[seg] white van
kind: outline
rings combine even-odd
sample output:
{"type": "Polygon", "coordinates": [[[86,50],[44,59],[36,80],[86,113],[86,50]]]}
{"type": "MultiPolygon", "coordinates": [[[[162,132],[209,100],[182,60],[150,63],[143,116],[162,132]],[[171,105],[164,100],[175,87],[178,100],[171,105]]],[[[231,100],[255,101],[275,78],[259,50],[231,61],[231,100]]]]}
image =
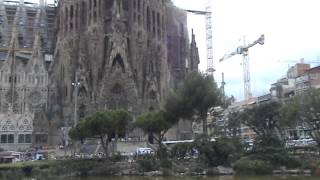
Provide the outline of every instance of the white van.
{"type": "Polygon", "coordinates": [[[138,155],[155,154],[154,153],[154,151],[150,148],[137,148],[136,153],[138,155]]]}

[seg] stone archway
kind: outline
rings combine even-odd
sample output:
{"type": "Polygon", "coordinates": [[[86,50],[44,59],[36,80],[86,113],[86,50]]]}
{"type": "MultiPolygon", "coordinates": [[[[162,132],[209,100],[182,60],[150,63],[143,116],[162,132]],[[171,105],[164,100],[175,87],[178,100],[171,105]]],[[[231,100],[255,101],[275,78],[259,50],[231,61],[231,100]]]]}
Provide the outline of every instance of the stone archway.
{"type": "Polygon", "coordinates": [[[109,107],[109,108],[114,109],[118,109],[120,108],[127,109],[128,105],[127,95],[125,91],[123,86],[119,83],[118,82],[114,84],[110,90],[109,107]]]}
{"type": "Polygon", "coordinates": [[[115,67],[116,69],[121,68],[122,72],[125,73],[125,67],[123,59],[120,54],[117,54],[113,60],[112,62],[112,66],[113,70],[115,67]]]}

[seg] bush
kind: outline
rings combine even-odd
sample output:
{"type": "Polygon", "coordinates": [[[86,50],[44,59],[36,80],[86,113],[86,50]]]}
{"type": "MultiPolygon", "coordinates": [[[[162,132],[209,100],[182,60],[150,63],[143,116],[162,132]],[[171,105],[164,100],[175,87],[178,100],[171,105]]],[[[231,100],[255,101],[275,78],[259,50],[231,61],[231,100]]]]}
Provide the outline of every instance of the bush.
{"type": "Polygon", "coordinates": [[[257,160],[252,160],[248,158],[240,158],[235,164],[234,168],[237,174],[256,175],[258,175],[271,174],[273,170],[271,163],[267,161],[257,160]]]}
{"type": "Polygon", "coordinates": [[[139,166],[139,171],[142,172],[147,172],[154,171],[158,169],[158,165],[155,158],[152,156],[142,156],[137,159],[137,162],[139,166]]]}
{"type": "Polygon", "coordinates": [[[318,166],[316,162],[311,162],[313,161],[309,162],[311,161],[302,161],[302,163],[301,168],[305,170],[311,170],[313,172],[316,170],[318,166]]]}
{"type": "Polygon", "coordinates": [[[126,159],[125,158],[125,157],[120,154],[120,152],[118,152],[116,153],[110,157],[110,160],[113,162],[119,162],[126,159]]]}
{"type": "Polygon", "coordinates": [[[222,138],[219,139],[213,142],[211,142],[208,138],[204,137],[199,137],[201,138],[197,138],[194,144],[195,148],[199,151],[200,159],[203,162],[210,167],[222,165],[228,166],[239,158],[241,154],[243,149],[241,145],[240,141],[234,139],[222,138]]]}
{"type": "Polygon", "coordinates": [[[26,166],[22,168],[22,170],[26,176],[30,176],[32,173],[33,167],[31,166],[26,166]]]}
{"type": "Polygon", "coordinates": [[[160,167],[165,168],[171,169],[172,167],[172,161],[171,161],[168,159],[163,159],[161,160],[160,161],[160,167]]]}
{"type": "Polygon", "coordinates": [[[188,156],[188,155],[192,155],[193,153],[193,144],[191,143],[182,143],[178,144],[175,144],[177,145],[173,146],[170,152],[171,157],[173,158],[182,159],[188,156]]]}
{"type": "Polygon", "coordinates": [[[160,159],[165,159],[169,157],[169,154],[166,147],[163,147],[160,149],[161,148],[157,149],[156,154],[156,156],[160,159]]]}
{"type": "Polygon", "coordinates": [[[268,161],[274,165],[279,167],[280,166],[285,166],[288,168],[297,168],[301,166],[301,163],[295,158],[290,156],[286,150],[283,143],[276,137],[266,137],[262,138],[258,138],[253,150],[253,154],[252,155],[253,159],[256,159],[264,161],[268,161]]]}

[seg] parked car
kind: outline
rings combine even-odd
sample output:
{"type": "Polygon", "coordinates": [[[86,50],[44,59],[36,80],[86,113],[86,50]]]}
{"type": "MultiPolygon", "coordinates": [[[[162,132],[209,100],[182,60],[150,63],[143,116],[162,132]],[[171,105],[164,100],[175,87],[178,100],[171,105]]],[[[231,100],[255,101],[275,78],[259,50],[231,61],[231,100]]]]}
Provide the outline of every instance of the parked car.
{"type": "Polygon", "coordinates": [[[311,138],[302,138],[300,139],[294,140],[290,140],[286,142],[286,147],[303,147],[312,146],[316,145],[316,141],[315,141],[311,138]]]}

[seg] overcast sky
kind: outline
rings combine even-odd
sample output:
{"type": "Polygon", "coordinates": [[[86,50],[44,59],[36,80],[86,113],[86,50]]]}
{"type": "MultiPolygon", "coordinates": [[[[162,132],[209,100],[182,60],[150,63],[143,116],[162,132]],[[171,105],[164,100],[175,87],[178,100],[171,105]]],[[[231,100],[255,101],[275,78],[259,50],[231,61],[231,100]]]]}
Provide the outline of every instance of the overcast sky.
{"type": "MultiPolygon", "coordinates": [[[[218,83],[221,84],[221,72],[225,72],[226,90],[227,94],[236,96],[238,100],[243,99],[243,72],[241,64],[242,57],[237,55],[221,63],[216,62],[225,54],[234,50],[243,43],[243,36],[245,36],[248,44],[257,39],[261,34],[265,34],[265,46],[257,45],[249,50],[250,65],[251,73],[251,85],[254,97],[268,92],[271,84],[287,72],[288,65],[293,65],[303,57],[306,61],[318,62],[310,65],[315,66],[320,65],[320,0],[212,0],[213,24],[213,41],[214,47],[213,51],[216,70],[215,78],[218,83]]],[[[194,28],[200,50],[201,62],[200,66],[202,70],[206,69],[205,27],[205,22],[204,17],[192,15],[189,15],[188,24],[190,28],[194,28]]],[[[173,0],[177,6],[186,9],[190,9],[205,10],[205,5],[207,0],[173,0]]]]}
{"type": "MultiPolygon", "coordinates": [[[[237,55],[219,64],[218,60],[225,54],[234,50],[243,43],[243,36],[245,36],[248,44],[257,39],[261,34],[265,34],[265,46],[257,45],[249,50],[250,65],[251,73],[251,86],[254,97],[269,92],[270,84],[274,82],[283,75],[285,75],[289,65],[293,65],[303,57],[306,61],[316,61],[320,62],[320,0],[211,0],[213,21],[213,46],[214,62],[216,70],[215,78],[220,86],[221,80],[221,73],[225,72],[226,90],[227,95],[233,95],[239,100],[243,99],[243,72],[241,64],[242,57],[237,55]]],[[[189,29],[193,28],[195,32],[201,59],[200,69],[205,72],[206,66],[205,25],[205,17],[197,15],[189,15],[188,23],[189,29]]],[[[205,10],[205,5],[208,0],[172,0],[177,6],[186,9],[205,10]]],[[[318,66],[320,63],[313,63],[312,66],[318,66]]],[[[47,0],[50,4],[54,0],[47,0]]]]}

